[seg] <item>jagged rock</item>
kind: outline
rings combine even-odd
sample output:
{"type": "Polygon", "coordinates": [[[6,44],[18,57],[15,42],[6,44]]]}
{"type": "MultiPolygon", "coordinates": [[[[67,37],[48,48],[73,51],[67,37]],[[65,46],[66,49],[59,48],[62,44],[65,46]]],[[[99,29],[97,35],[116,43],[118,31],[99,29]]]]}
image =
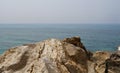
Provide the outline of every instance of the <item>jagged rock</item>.
{"type": "Polygon", "coordinates": [[[87,50],[81,41],[80,37],[76,36],[77,37],[66,38],[62,41],[72,44],[73,44],[73,45],[81,48],[85,51],[88,58],[89,60],[90,58],[90,57],[92,53],[91,53],[88,51],[87,50]]]}
{"type": "MultiPolygon", "coordinates": [[[[84,51],[83,47],[80,47],[72,43],[71,44],[65,41],[61,41],[56,39],[51,39],[47,40],[33,44],[24,44],[23,46],[19,46],[14,48],[12,48],[8,50],[1,56],[0,57],[0,73],[88,73],[87,58],[87,56],[85,50],[84,51]]],[[[80,39],[76,39],[76,42],[79,42],[80,45],[80,39]]]]}
{"type": "Polygon", "coordinates": [[[81,41],[80,37],[76,36],[77,37],[65,38],[63,41],[74,45],[82,48],[85,49],[86,52],[86,48],[85,47],[81,41]]]}

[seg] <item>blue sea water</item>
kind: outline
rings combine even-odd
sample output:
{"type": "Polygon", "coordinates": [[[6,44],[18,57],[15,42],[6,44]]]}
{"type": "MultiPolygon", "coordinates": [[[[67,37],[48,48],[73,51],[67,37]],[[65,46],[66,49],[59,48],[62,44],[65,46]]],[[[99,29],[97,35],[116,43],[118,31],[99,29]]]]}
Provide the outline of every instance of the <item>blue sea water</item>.
{"type": "Polygon", "coordinates": [[[46,39],[53,38],[62,39],[68,37],[76,36],[80,36],[83,43],[88,50],[93,51],[101,50],[102,51],[115,51],[118,45],[119,47],[120,43],[120,25],[118,24],[84,24],[86,25],[80,24],[82,25],[76,24],[25,24],[27,25],[21,24],[15,24],[13,25],[9,24],[7,25],[1,24],[0,29],[0,54],[1,54],[6,50],[12,47],[20,45],[27,43],[32,43],[41,41],[46,39]]]}

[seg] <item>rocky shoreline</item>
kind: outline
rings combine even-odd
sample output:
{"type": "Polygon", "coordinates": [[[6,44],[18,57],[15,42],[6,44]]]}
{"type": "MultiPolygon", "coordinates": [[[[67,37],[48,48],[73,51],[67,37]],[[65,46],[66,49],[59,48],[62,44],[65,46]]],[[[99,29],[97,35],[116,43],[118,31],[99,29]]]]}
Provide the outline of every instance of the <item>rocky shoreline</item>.
{"type": "Polygon", "coordinates": [[[25,44],[21,46],[15,47],[8,50],[3,54],[0,57],[0,73],[120,73],[120,53],[119,46],[117,51],[113,53],[104,51],[98,51],[93,53],[87,50],[81,41],[80,37],[73,37],[69,38],[66,38],[62,40],[54,39],[50,39],[32,44],[25,44]]]}

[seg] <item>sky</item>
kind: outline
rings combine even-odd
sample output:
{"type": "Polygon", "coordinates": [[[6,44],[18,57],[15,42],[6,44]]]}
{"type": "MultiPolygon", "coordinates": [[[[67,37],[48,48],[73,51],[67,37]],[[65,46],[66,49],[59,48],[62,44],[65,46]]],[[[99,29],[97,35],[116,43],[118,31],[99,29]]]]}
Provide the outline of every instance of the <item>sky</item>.
{"type": "Polygon", "coordinates": [[[49,24],[56,23],[60,23],[58,24],[65,23],[69,23],[84,24],[82,23],[89,24],[102,24],[100,23],[106,24],[104,23],[111,24],[120,24],[120,0],[0,0],[0,24],[29,24],[36,23],[51,23],[49,24]]]}

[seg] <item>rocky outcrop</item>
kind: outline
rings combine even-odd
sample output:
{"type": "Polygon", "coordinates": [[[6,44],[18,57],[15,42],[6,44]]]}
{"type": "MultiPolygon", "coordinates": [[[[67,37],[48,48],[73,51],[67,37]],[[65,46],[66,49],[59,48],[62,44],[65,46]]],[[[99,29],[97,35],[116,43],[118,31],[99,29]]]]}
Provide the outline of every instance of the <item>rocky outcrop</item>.
{"type": "MultiPolygon", "coordinates": [[[[87,67],[87,58],[85,50],[81,47],[77,46],[76,45],[71,43],[71,44],[67,42],[58,40],[56,39],[51,39],[47,40],[33,44],[24,44],[23,46],[19,46],[14,48],[12,48],[6,51],[0,58],[0,73],[86,73],[88,72],[87,67]]],[[[75,41],[77,40],[72,40],[75,41]]],[[[79,40],[78,42],[80,42],[79,40]]]]}
{"type": "Polygon", "coordinates": [[[87,55],[87,51],[85,47],[81,41],[80,37],[76,36],[77,37],[67,38],[66,38],[62,41],[65,42],[75,45],[73,46],[76,46],[82,48],[86,53],[87,55]]]}
{"type": "Polygon", "coordinates": [[[74,36],[76,37],[66,38],[62,41],[65,42],[66,42],[78,47],[82,48],[85,52],[87,56],[88,60],[90,60],[90,58],[93,54],[85,48],[85,47],[81,41],[80,37],[78,36],[74,36]]]}
{"type": "Polygon", "coordinates": [[[70,38],[67,38],[63,40],[51,39],[40,42],[39,42],[32,44],[23,44],[25,45],[15,47],[8,50],[3,54],[0,57],[0,73],[119,73],[120,71],[120,53],[119,51],[114,53],[112,53],[100,51],[93,53],[87,50],[83,44],[82,43],[80,37],[74,37],[70,38]]]}

